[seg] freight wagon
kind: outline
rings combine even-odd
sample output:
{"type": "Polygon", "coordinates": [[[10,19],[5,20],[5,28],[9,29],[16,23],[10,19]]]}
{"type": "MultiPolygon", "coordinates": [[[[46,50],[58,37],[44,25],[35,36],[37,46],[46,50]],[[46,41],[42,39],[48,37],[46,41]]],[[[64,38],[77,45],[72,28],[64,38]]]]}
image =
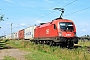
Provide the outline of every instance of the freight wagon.
{"type": "Polygon", "coordinates": [[[11,34],[7,35],[6,34],[6,39],[11,39],[11,34]]]}
{"type": "Polygon", "coordinates": [[[11,39],[15,39],[15,33],[12,33],[11,39]]]}
{"type": "Polygon", "coordinates": [[[16,32],[15,35],[15,39],[18,40],[19,38],[18,34],[20,33],[16,32]]]}
{"type": "Polygon", "coordinates": [[[26,40],[30,40],[34,39],[34,30],[36,26],[31,26],[27,28],[25,28],[24,33],[24,39],[26,40]]]}
{"type": "Polygon", "coordinates": [[[23,29],[18,32],[18,36],[20,40],[23,39],[24,39],[24,29],[23,29]]]}

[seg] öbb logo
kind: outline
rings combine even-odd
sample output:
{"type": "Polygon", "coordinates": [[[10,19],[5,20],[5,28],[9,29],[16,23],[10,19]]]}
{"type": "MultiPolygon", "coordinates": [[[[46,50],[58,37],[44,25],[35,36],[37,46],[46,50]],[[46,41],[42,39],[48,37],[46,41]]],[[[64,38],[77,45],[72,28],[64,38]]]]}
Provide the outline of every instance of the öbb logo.
{"type": "Polygon", "coordinates": [[[49,29],[46,29],[46,34],[49,34],[49,29]]]}

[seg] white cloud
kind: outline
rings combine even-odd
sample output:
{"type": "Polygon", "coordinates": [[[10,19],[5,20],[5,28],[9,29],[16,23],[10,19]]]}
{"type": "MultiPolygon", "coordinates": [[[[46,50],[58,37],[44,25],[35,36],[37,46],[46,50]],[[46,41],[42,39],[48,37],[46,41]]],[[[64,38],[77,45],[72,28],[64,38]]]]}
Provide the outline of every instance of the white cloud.
{"type": "Polygon", "coordinates": [[[36,20],[36,23],[42,23],[42,21],[38,20],[36,20]]]}
{"type": "Polygon", "coordinates": [[[9,24],[11,23],[7,23],[5,24],[9,24]]]}
{"type": "Polygon", "coordinates": [[[86,32],[86,29],[82,29],[82,32],[86,32]]]}
{"type": "Polygon", "coordinates": [[[36,7],[32,5],[31,7],[34,8],[36,7]]]}
{"type": "Polygon", "coordinates": [[[21,23],[21,27],[28,27],[29,25],[30,24],[21,23]]]}
{"type": "Polygon", "coordinates": [[[11,0],[6,0],[4,1],[11,3],[15,3],[11,0]]]}
{"type": "Polygon", "coordinates": [[[89,26],[90,24],[87,23],[86,26],[89,26]]]}
{"type": "Polygon", "coordinates": [[[16,26],[14,23],[12,27],[13,29],[18,28],[27,27],[29,26],[24,23],[20,23],[22,24],[17,24],[16,26]]]}
{"type": "Polygon", "coordinates": [[[21,26],[26,26],[26,24],[22,23],[21,22],[21,26]]]}
{"type": "Polygon", "coordinates": [[[12,23],[6,22],[8,23],[5,24],[10,25],[14,23],[12,23]]]}
{"type": "Polygon", "coordinates": [[[21,6],[25,6],[24,5],[21,1],[20,4],[21,6]]]}
{"type": "Polygon", "coordinates": [[[27,3],[19,2],[20,5],[24,7],[30,7],[35,8],[35,6],[34,5],[30,5],[27,3]]]}
{"type": "Polygon", "coordinates": [[[66,0],[63,2],[67,3],[67,1],[66,0]]]}
{"type": "Polygon", "coordinates": [[[49,3],[53,3],[53,1],[48,0],[44,0],[44,1],[49,3]]]}
{"type": "Polygon", "coordinates": [[[18,24],[13,28],[17,28],[21,26],[18,24]]]}

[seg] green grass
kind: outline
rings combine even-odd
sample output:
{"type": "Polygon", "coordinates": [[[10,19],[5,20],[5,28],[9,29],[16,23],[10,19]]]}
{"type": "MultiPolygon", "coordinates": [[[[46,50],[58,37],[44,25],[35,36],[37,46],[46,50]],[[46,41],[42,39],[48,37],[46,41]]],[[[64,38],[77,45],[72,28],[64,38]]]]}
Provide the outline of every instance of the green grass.
{"type": "Polygon", "coordinates": [[[90,46],[90,41],[82,42],[80,40],[78,45],[75,45],[79,47],[77,48],[71,49],[56,47],[51,47],[47,45],[44,45],[44,46],[40,44],[37,45],[28,41],[23,41],[19,40],[21,41],[19,41],[13,40],[9,41],[9,45],[14,47],[17,48],[22,49],[20,50],[24,50],[30,52],[32,52],[24,57],[28,60],[90,60],[90,51],[87,51],[89,46],[90,46]]]}
{"type": "Polygon", "coordinates": [[[10,56],[5,56],[3,60],[16,60],[16,59],[10,56]]]}
{"type": "Polygon", "coordinates": [[[59,60],[59,57],[58,57],[54,55],[42,52],[38,51],[34,51],[34,52],[25,56],[27,60],[59,60]]]}
{"type": "Polygon", "coordinates": [[[0,40],[0,49],[4,49],[7,48],[6,44],[8,44],[8,40],[4,39],[6,40],[0,40]]]}
{"type": "Polygon", "coordinates": [[[79,44],[78,45],[83,47],[88,46],[90,47],[90,41],[86,40],[85,42],[83,41],[79,41],[79,44]]]}

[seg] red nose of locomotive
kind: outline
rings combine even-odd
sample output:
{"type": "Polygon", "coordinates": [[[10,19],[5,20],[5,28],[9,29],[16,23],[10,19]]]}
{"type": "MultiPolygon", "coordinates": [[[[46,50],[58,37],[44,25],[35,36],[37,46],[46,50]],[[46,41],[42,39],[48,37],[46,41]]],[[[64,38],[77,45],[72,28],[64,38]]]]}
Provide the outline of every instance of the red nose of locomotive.
{"type": "Polygon", "coordinates": [[[74,23],[68,20],[65,21],[59,22],[60,29],[59,36],[66,37],[68,38],[76,36],[76,32],[75,25],[73,24],[74,23]]]}
{"type": "Polygon", "coordinates": [[[61,37],[72,38],[70,37],[75,37],[76,35],[77,34],[73,32],[69,32],[63,31],[64,32],[59,32],[59,36],[61,37]]]}

